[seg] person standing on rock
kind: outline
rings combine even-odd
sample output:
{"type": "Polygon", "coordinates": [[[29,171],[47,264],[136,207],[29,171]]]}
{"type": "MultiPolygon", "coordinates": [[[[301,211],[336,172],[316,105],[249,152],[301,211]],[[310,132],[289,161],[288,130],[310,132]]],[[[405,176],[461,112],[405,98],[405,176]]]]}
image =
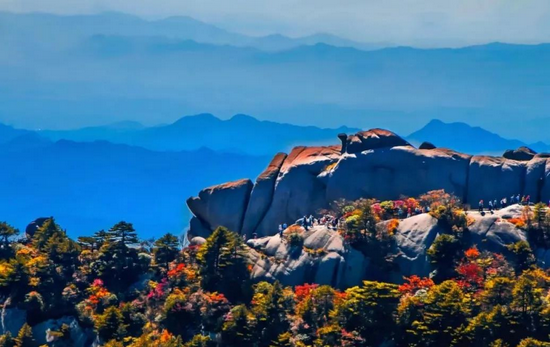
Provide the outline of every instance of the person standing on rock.
{"type": "Polygon", "coordinates": [[[492,212],[493,210],[493,204],[491,200],[489,200],[488,205],[489,211],[492,212]]]}
{"type": "Polygon", "coordinates": [[[279,224],[279,235],[281,239],[283,236],[284,229],[283,228],[282,224],[279,224]]]}
{"type": "Polygon", "coordinates": [[[483,212],[484,206],[483,207],[484,203],[483,200],[480,200],[479,203],[479,205],[478,209],[480,213],[483,212]]]}

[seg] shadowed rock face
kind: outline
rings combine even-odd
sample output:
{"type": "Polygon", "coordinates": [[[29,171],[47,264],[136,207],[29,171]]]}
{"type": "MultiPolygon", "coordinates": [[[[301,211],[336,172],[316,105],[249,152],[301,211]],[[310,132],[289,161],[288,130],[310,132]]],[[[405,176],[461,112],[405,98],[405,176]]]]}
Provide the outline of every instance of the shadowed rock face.
{"type": "Polygon", "coordinates": [[[509,159],[521,161],[528,161],[532,159],[537,153],[528,147],[522,146],[515,150],[507,150],[503,155],[504,158],[509,159]]]}
{"type": "Polygon", "coordinates": [[[341,145],[318,147],[296,147],[287,155],[280,153],[276,155],[266,170],[259,176],[254,184],[249,180],[242,180],[208,188],[200,192],[198,197],[188,199],[188,205],[194,216],[191,222],[189,237],[198,236],[207,237],[214,228],[221,225],[250,236],[255,233],[259,236],[274,235],[281,223],[293,224],[297,219],[328,207],[332,201],[342,198],[352,200],[360,198],[397,199],[403,196],[417,196],[433,189],[444,189],[476,207],[479,200],[497,200],[519,194],[531,196],[531,201],[548,201],[550,197],[550,159],[529,153],[530,159],[523,160],[526,150],[521,148],[516,151],[522,160],[517,160],[502,157],[472,156],[441,148],[417,149],[392,132],[380,129],[374,129],[349,136],[340,135],[341,145]]]}
{"type": "Polygon", "coordinates": [[[206,237],[204,228],[211,231],[220,226],[224,226],[232,230],[240,232],[245,212],[247,208],[253,184],[249,179],[238,180],[220,185],[207,188],[201,191],[198,197],[192,197],[187,200],[187,204],[196,218],[195,221],[196,225],[200,222],[201,229],[198,235],[206,237]]]}
{"type": "Polygon", "coordinates": [[[431,149],[435,149],[436,147],[435,145],[429,142],[423,142],[419,147],[419,149],[426,149],[430,150],[431,149]]]}

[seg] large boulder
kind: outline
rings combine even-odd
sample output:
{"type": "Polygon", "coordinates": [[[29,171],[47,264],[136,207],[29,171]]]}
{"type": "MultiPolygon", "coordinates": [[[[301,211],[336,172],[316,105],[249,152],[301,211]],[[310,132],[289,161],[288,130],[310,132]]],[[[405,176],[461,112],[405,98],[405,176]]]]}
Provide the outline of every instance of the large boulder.
{"type": "Polygon", "coordinates": [[[414,216],[401,221],[395,233],[395,248],[393,252],[396,256],[394,261],[398,266],[399,271],[391,276],[392,280],[398,283],[402,281],[404,277],[415,275],[423,277],[427,277],[432,269],[426,253],[438,235],[444,232],[439,226],[437,220],[428,214],[423,214],[414,216]]]}
{"type": "Polygon", "coordinates": [[[480,156],[475,156],[471,159],[468,181],[467,201],[476,206],[479,200],[484,200],[486,207],[489,200],[495,200],[500,201],[500,199],[513,195],[522,194],[526,175],[526,164],[523,162],[496,157],[480,156]]]}
{"type": "Polygon", "coordinates": [[[324,171],[329,169],[332,164],[340,157],[340,149],[337,145],[329,147],[296,147],[289,155],[281,167],[275,186],[271,203],[265,215],[256,229],[257,235],[272,235],[276,233],[279,224],[284,223],[290,224],[302,217],[327,207],[327,202],[325,194],[325,183],[317,177],[324,171]]]}
{"type": "Polygon", "coordinates": [[[523,194],[531,197],[531,201],[540,201],[542,195],[542,191],[544,184],[545,178],[545,174],[547,159],[538,157],[533,159],[526,163],[525,185],[524,187],[523,194]]]}
{"type": "Polygon", "coordinates": [[[428,149],[426,150],[436,149],[437,147],[435,145],[430,142],[424,141],[419,147],[419,149],[428,149]]]}
{"type": "Polygon", "coordinates": [[[252,190],[245,216],[242,229],[242,233],[248,236],[252,235],[255,231],[271,204],[275,187],[275,184],[281,168],[287,156],[285,153],[278,153],[273,159],[264,172],[258,177],[252,190]]]}
{"type": "Polygon", "coordinates": [[[399,198],[403,195],[416,196],[435,189],[443,189],[460,197],[464,196],[466,188],[468,165],[470,157],[453,151],[441,149],[427,150],[419,150],[409,146],[374,149],[351,155],[342,156],[338,162],[326,176],[326,198],[328,202],[343,198],[352,200],[364,197],[376,198],[382,200],[399,198]]]}
{"type": "Polygon", "coordinates": [[[245,213],[253,185],[249,178],[227,183],[207,188],[201,191],[198,197],[192,197],[187,200],[187,205],[193,214],[201,224],[201,232],[195,235],[195,231],[192,226],[188,233],[189,237],[198,236],[208,236],[203,234],[205,229],[214,230],[219,226],[223,226],[235,232],[240,232],[245,213]]]}
{"type": "Polygon", "coordinates": [[[346,148],[346,152],[351,154],[373,149],[382,148],[389,148],[399,146],[409,146],[409,143],[394,133],[383,129],[370,129],[372,130],[358,132],[358,133],[347,138],[346,148]]]}
{"type": "Polygon", "coordinates": [[[253,249],[249,253],[250,260],[253,264],[252,277],[255,280],[279,281],[286,285],[297,285],[305,283],[311,283],[326,284],[342,288],[359,285],[365,277],[365,273],[370,260],[360,252],[343,243],[343,239],[340,234],[323,226],[316,226],[306,231],[302,229],[304,241],[302,246],[292,246],[278,235],[250,240],[246,243],[253,249]]]}
{"type": "Polygon", "coordinates": [[[528,147],[522,146],[515,150],[506,150],[504,154],[503,155],[504,158],[513,160],[524,161],[528,161],[532,159],[537,153],[528,147]]]}

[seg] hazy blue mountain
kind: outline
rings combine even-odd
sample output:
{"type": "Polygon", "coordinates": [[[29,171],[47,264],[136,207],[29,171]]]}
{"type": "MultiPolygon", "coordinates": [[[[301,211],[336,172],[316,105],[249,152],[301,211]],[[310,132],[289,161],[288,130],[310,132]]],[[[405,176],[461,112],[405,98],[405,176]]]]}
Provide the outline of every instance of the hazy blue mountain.
{"type": "Polygon", "coordinates": [[[9,142],[23,135],[29,134],[30,132],[26,130],[13,128],[13,127],[6,125],[0,123],[0,144],[4,143],[9,142]]]}
{"type": "Polygon", "coordinates": [[[172,124],[148,128],[136,126],[123,128],[111,126],[95,127],[66,131],[43,131],[39,133],[53,140],[65,139],[79,141],[106,140],[115,143],[123,143],[142,147],[153,150],[166,151],[192,150],[205,147],[215,150],[261,155],[270,155],[282,151],[288,151],[293,147],[299,145],[321,145],[338,143],[337,134],[342,133],[354,133],[360,130],[343,127],[332,129],[323,129],[311,126],[307,127],[258,120],[250,116],[242,115],[237,115],[227,120],[222,120],[210,114],[201,114],[193,116],[184,117],[172,124]]]}
{"type": "Polygon", "coordinates": [[[550,148],[549,146],[541,142],[527,144],[521,141],[512,139],[506,139],[497,134],[479,127],[473,127],[465,123],[458,122],[452,123],[447,123],[434,119],[419,130],[409,135],[407,139],[414,144],[419,144],[425,141],[431,142],[438,147],[450,148],[462,152],[472,154],[487,154],[502,155],[506,149],[516,149],[521,146],[527,146],[538,152],[547,152],[550,148]]]}
{"type": "Polygon", "coordinates": [[[191,40],[203,43],[244,47],[253,47],[267,51],[285,50],[303,45],[313,45],[319,43],[324,43],[336,46],[351,47],[368,50],[391,46],[386,43],[363,43],[345,39],[330,34],[320,33],[304,37],[292,38],[277,34],[259,37],[254,37],[231,32],[210,24],[185,16],[176,16],[158,20],[147,20],[131,15],[114,12],[108,12],[90,15],[75,15],[65,16],[43,13],[32,13],[18,14],[6,12],[0,12],[0,27],[5,39],[18,40],[34,40],[38,43],[43,40],[51,41],[51,37],[56,37],[55,44],[62,47],[75,42],[83,38],[95,35],[150,37],[183,40],[191,40]]]}
{"type": "Polygon", "coordinates": [[[180,233],[188,224],[189,214],[184,202],[187,198],[206,186],[236,179],[256,176],[269,163],[270,157],[251,156],[235,154],[219,153],[206,149],[176,152],[156,152],[137,147],[100,142],[80,143],[64,140],[51,142],[31,132],[0,145],[0,160],[4,168],[0,173],[0,190],[2,194],[0,201],[1,220],[7,220],[22,229],[31,221],[40,216],[55,216],[60,224],[74,236],[84,233],[91,233],[102,228],[108,228],[121,219],[133,222],[141,237],[156,237],[166,232],[180,233]]]}
{"type": "MultiPolygon", "coordinates": [[[[175,25],[170,20],[150,22],[116,13],[96,16],[61,17],[42,15],[7,15],[10,19],[0,18],[0,76],[0,121],[25,128],[65,129],[99,125],[129,119],[146,124],[172,123],[185,114],[196,114],[208,111],[225,119],[237,113],[252,114],[259,119],[287,123],[325,127],[351,126],[359,128],[384,127],[402,133],[410,133],[434,117],[447,122],[460,121],[490,129],[508,138],[515,138],[528,143],[548,140],[550,100],[547,96],[550,77],[550,45],[511,45],[498,43],[457,49],[419,49],[400,47],[369,51],[323,44],[303,45],[285,50],[267,51],[244,45],[228,44],[222,40],[206,42],[199,37],[170,35],[175,25]]],[[[285,38],[274,36],[266,38],[281,43],[285,38]]],[[[187,22],[176,17],[174,23],[187,22]]]]}

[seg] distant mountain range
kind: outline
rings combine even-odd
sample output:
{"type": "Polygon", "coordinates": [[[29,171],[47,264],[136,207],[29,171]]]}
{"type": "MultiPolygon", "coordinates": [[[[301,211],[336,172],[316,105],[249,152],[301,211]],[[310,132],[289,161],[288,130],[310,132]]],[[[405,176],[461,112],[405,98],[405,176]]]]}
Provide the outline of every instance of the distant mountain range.
{"type": "Polygon", "coordinates": [[[388,128],[400,133],[409,133],[435,117],[447,122],[459,120],[493,130],[503,136],[527,142],[548,141],[550,100],[547,85],[550,78],[550,44],[518,45],[498,43],[454,49],[423,49],[396,47],[367,51],[351,43],[343,43],[326,35],[292,40],[292,45],[269,44],[267,50],[257,41],[287,41],[278,35],[252,40],[184,17],[149,22],[136,17],[110,13],[97,15],[59,16],[40,14],[0,14],[0,121],[26,128],[62,129],[104,124],[130,119],[146,124],[172,123],[184,114],[196,114],[207,110],[225,119],[237,113],[252,114],[263,120],[321,127],[336,127],[345,124],[361,128],[376,127],[388,128]]]}
{"type": "Polygon", "coordinates": [[[48,40],[54,36],[61,46],[77,42],[83,38],[97,35],[135,37],[163,37],[173,40],[191,40],[202,43],[240,47],[251,47],[266,51],[277,51],[286,50],[304,45],[312,45],[323,43],[338,47],[352,47],[364,50],[371,50],[391,46],[389,43],[363,43],[350,40],[326,33],[320,33],[303,37],[293,38],[278,34],[256,37],[249,36],[228,31],[213,25],[185,16],[176,16],[158,20],[146,20],[139,17],[127,14],[114,12],[107,12],[89,15],[70,15],[65,16],[43,13],[32,13],[18,14],[6,12],[0,12],[0,28],[13,39],[37,40],[44,39],[48,40]]]}
{"type": "Polygon", "coordinates": [[[353,133],[359,130],[345,127],[334,129],[323,129],[311,126],[307,127],[258,120],[248,115],[237,115],[227,120],[222,120],[210,114],[202,114],[184,117],[172,124],[154,127],[144,127],[135,123],[120,123],[108,126],[92,127],[68,131],[42,131],[38,133],[47,138],[54,140],[65,139],[77,141],[88,141],[101,140],[138,146],[153,150],[164,151],[194,150],[204,147],[219,151],[227,151],[257,155],[270,155],[282,151],[288,151],[293,147],[299,145],[324,145],[338,142],[337,135],[341,133],[353,133]]]}
{"type": "MultiPolygon", "coordinates": [[[[228,120],[221,120],[208,113],[183,118],[172,124],[149,128],[135,122],[124,122],[98,127],[92,127],[68,131],[34,131],[19,129],[0,124],[0,159],[4,169],[0,171],[0,203],[1,219],[7,220],[21,228],[36,217],[53,215],[71,234],[89,233],[109,227],[120,219],[125,219],[134,223],[142,237],[152,237],[168,231],[179,234],[187,225],[189,214],[184,200],[206,186],[245,177],[256,177],[277,151],[288,151],[293,145],[338,144],[338,132],[353,133],[359,130],[350,128],[324,129],[259,121],[250,116],[238,115],[228,120]]],[[[448,123],[434,120],[406,138],[413,143],[428,141],[439,147],[446,147],[472,154],[486,153],[500,155],[507,149],[513,149],[526,144],[520,141],[505,139],[484,129],[461,123],[448,123]]],[[[528,145],[539,152],[548,150],[548,146],[542,143],[528,145]]]]}
{"type": "Polygon", "coordinates": [[[432,120],[422,128],[409,135],[406,139],[414,144],[418,145],[425,141],[429,142],[439,147],[450,148],[462,152],[472,154],[477,154],[502,155],[506,149],[516,149],[522,146],[526,146],[538,152],[546,152],[550,151],[550,146],[541,142],[527,144],[521,141],[512,139],[506,139],[496,134],[479,127],[473,127],[465,123],[458,122],[452,123],[446,123],[439,120],[432,120]]]}
{"type": "Polygon", "coordinates": [[[102,141],[81,143],[65,140],[52,142],[33,133],[28,133],[0,144],[0,160],[3,168],[0,172],[0,190],[2,194],[0,201],[1,220],[5,220],[22,229],[35,218],[53,216],[71,235],[86,234],[109,227],[121,220],[132,221],[142,238],[156,237],[166,232],[179,234],[188,226],[189,214],[184,201],[203,187],[229,180],[257,176],[267,165],[271,157],[221,153],[207,149],[173,152],[156,152],[133,146],[120,145],[102,141]]]}

